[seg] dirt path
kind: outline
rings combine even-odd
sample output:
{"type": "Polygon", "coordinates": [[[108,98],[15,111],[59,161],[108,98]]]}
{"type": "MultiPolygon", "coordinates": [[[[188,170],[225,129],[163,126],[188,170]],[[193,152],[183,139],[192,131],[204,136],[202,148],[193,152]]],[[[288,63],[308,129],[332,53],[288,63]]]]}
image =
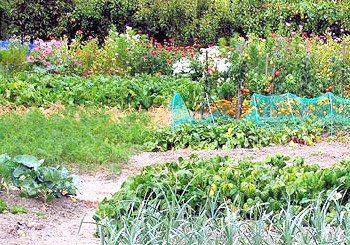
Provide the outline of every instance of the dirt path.
{"type": "Polygon", "coordinates": [[[97,203],[106,197],[110,198],[112,194],[117,191],[128,176],[135,175],[139,173],[143,166],[155,163],[160,163],[175,160],[179,157],[187,157],[194,153],[205,158],[217,155],[228,155],[237,159],[248,157],[252,160],[262,160],[268,156],[278,153],[290,156],[292,160],[296,156],[302,156],[306,163],[317,163],[322,166],[326,166],[350,157],[350,145],[339,143],[320,143],[315,146],[283,146],[267,147],[260,149],[243,149],[227,150],[197,151],[185,150],[153,153],[147,152],[136,155],[131,158],[128,166],[114,179],[109,178],[108,172],[100,172],[80,175],[84,182],[83,183],[81,193],[75,199],[69,198],[56,199],[45,207],[39,199],[29,199],[19,198],[15,190],[9,196],[4,193],[0,193],[0,197],[4,199],[8,206],[18,205],[27,207],[27,214],[13,214],[10,213],[0,214],[0,244],[3,245],[33,245],[37,244],[44,245],[88,245],[99,244],[99,239],[93,236],[96,227],[93,223],[92,216],[95,210],[97,203]],[[78,231],[80,226],[80,234],[78,231]]]}

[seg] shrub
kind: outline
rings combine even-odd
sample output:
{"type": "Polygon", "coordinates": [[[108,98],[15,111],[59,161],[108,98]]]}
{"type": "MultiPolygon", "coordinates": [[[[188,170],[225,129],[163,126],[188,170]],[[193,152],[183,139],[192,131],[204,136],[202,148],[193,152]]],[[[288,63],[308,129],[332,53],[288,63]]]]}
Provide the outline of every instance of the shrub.
{"type": "Polygon", "coordinates": [[[335,3],[330,1],[289,1],[283,0],[262,2],[255,0],[244,1],[234,0],[226,0],[166,1],[134,0],[130,1],[122,0],[105,0],[101,1],[91,0],[85,1],[79,0],[75,1],[69,0],[60,1],[56,0],[45,1],[41,0],[15,0],[13,1],[2,1],[0,8],[0,17],[5,18],[9,21],[0,21],[4,28],[3,35],[14,34],[24,36],[28,35],[35,38],[49,39],[50,36],[61,37],[66,35],[71,39],[78,30],[84,30],[84,39],[91,35],[96,35],[101,43],[104,39],[113,25],[118,32],[124,32],[126,25],[142,30],[162,42],[164,38],[174,38],[178,44],[191,44],[193,37],[200,37],[204,45],[215,41],[220,37],[230,37],[235,31],[244,36],[253,32],[262,38],[271,31],[280,30],[283,34],[292,29],[299,30],[299,25],[304,27],[304,32],[321,34],[328,28],[332,29],[336,36],[340,37],[349,33],[350,14],[348,0],[335,3]],[[287,28],[283,26],[284,22],[288,22],[292,25],[287,28]]]}
{"type": "Polygon", "coordinates": [[[74,31],[82,30],[84,33],[84,40],[90,35],[98,37],[99,41],[103,42],[105,38],[108,34],[110,29],[114,27],[118,32],[123,33],[126,25],[133,26],[133,15],[136,9],[136,0],[129,1],[125,0],[105,0],[101,1],[95,0],[76,0],[74,3],[74,9],[72,13],[74,21],[74,31]]]}
{"type": "Polygon", "coordinates": [[[15,0],[11,2],[9,13],[10,13],[10,17],[9,26],[10,34],[14,34],[21,37],[28,36],[32,39],[39,38],[48,39],[50,36],[59,37],[72,32],[70,28],[73,26],[72,20],[73,0],[67,0],[62,1],[58,0],[15,0]]]}
{"type": "Polygon", "coordinates": [[[8,37],[8,31],[9,33],[8,27],[9,11],[9,6],[10,1],[8,0],[4,0],[0,2],[0,40],[9,38],[8,37]]]}

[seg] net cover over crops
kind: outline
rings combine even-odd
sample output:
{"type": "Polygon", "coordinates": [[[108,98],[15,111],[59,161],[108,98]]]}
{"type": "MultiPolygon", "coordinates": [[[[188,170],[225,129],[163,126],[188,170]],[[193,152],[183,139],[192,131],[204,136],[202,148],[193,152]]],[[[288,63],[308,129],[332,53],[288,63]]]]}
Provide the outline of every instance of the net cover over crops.
{"type": "MultiPolygon", "coordinates": [[[[298,122],[306,120],[321,121],[329,123],[332,129],[334,124],[343,125],[350,125],[350,100],[343,99],[329,92],[315,98],[302,98],[290,93],[279,95],[269,95],[253,94],[251,100],[249,108],[244,118],[246,120],[251,120],[255,122],[259,125],[264,125],[268,124],[273,125],[277,125],[285,122],[297,124],[298,122]]],[[[189,112],[180,94],[176,93],[171,102],[172,128],[175,128],[178,124],[185,123],[193,124],[204,123],[210,123],[213,121],[219,120],[218,116],[222,116],[222,113],[218,114],[208,115],[207,118],[196,120],[189,112]]]]}

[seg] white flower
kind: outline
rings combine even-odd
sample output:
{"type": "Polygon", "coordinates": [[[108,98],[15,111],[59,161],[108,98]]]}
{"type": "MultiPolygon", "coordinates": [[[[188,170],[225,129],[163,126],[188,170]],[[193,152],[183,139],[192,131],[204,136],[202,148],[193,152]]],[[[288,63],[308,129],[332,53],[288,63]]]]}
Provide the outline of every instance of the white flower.
{"type": "Polygon", "coordinates": [[[186,59],[188,58],[183,57],[172,65],[173,72],[176,74],[183,73],[187,73],[191,72],[190,64],[191,64],[190,60],[186,59]]]}
{"type": "Polygon", "coordinates": [[[229,60],[226,58],[221,58],[223,59],[218,59],[216,63],[218,73],[219,72],[226,72],[228,70],[231,65],[231,63],[227,61],[229,60]]]}

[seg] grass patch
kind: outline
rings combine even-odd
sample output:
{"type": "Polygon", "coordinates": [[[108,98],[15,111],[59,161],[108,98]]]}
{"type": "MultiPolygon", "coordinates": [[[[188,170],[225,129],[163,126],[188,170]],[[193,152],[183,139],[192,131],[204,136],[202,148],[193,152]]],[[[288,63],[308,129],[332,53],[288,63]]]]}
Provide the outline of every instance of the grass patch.
{"type": "Polygon", "coordinates": [[[74,163],[82,169],[100,166],[117,166],[122,162],[126,162],[129,156],[138,150],[142,149],[142,145],[146,137],[147,127],[151,120],[148,114],[141,112],[130,112],[116,120],[112,119],[111,113],[106,110],[93,108],[76,109],[69,108],[53,114],[45,115],[38,110],[32,110],[21,115],[14,113],[9,113],[0,117],[0,153],[6,153],[10,155],[26,154],[45,159],[45,163],[50,165],[74,163]]]}

